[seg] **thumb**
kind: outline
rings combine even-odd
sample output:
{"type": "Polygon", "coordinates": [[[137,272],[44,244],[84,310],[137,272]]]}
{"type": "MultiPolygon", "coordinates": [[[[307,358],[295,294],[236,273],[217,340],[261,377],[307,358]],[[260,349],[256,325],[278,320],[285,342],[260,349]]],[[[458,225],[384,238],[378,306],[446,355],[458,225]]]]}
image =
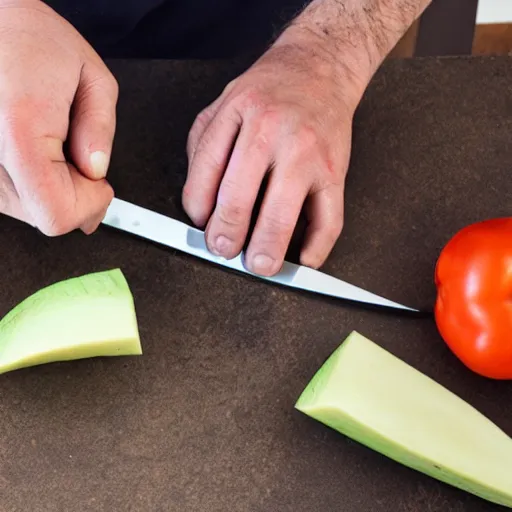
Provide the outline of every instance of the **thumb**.
{"type": "Polygon", "coordinates": [[[116,107],[118,96],[118,84],[105,66],[100,67],[96,64],[86,63],[82,69],[80,79],[71,113],[69,150],[71,158],[77,169],[86,177],[96,180],[105,178],[110,160],[116,125],[116,107]]]}

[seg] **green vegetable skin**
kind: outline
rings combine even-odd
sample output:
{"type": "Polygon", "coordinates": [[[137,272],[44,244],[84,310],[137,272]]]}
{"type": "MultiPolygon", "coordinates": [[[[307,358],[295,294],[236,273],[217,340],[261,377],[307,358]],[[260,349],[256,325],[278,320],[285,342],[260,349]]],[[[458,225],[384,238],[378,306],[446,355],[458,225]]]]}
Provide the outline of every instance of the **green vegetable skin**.
{"type": "Polygon", "coordinates": [[[59,282],[42,289],[27,298],[8,313],[0,322],[0,374],[13,370],[46,363],[102,356],[142,355],[133,298],[126,280],[120,268],[107,271],[89,274],[59,282]]]}
{"type": "Polygon", "coordinates": [[[357,332],[352,332],[317,372],[299,398],[295,406],[298,410],[349,437],[404,465],[497,504],[512,507],[512,439],[473,407],[440,385],[357,332]]]}

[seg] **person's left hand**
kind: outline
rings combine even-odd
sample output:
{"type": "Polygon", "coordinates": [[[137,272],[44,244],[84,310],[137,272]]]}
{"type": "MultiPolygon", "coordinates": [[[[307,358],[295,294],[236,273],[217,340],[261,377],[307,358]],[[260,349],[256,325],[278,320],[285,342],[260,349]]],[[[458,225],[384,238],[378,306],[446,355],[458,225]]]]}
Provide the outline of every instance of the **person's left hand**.
{"type": "Polygon", "coordinates": [[[191,220],[206,231],[206,242],[211,253],[230,259],[240,254],[247,237],[254,205],[265,175],[270,174],[261,209],[245,255],[245,264],[249,271],[264,276],[275,275],[281,267],[301,211],[304,205],[308,224],[300,258],[301,264],[316,268],[321,266],[331,251],[341,232],[343,221],[344,186],[351,146],[352,117],[363,90],[356,73],[327,50],[319,37],[297,29],[289,30],[248,70],[228,85],[218,99],[198,115],[191,129],[187,146],[189,169],[183,192],[183,205],[191,220]]]}

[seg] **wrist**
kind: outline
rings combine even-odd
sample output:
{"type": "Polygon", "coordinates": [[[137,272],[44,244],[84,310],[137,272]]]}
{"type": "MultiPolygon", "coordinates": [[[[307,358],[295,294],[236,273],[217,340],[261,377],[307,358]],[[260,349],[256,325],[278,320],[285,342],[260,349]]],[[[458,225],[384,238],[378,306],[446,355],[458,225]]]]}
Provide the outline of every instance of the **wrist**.
{"type": "Polygon", "coordinates": [[[302,44],[315,45],[315,50],[329,56],[339,73],[348,76],[361,95],[384,59],[411,25],[432,0],[314,0],[295,18],[277,41],[277,44],[302,40],[302,44]]]}
{"type": "Polygon", "coordinates": [[[338,83],[346,104],[351,110],[355,110],[371,78],[370,64],[365,54],[348,45],[341,45],[315,26],[301,21],[295,21],[286,28],[273,45],[273,50],[294,50],[295,54],[302,53],[301,59],[309,68],[313,68],[316,73],[330,78],[338,83]]]}

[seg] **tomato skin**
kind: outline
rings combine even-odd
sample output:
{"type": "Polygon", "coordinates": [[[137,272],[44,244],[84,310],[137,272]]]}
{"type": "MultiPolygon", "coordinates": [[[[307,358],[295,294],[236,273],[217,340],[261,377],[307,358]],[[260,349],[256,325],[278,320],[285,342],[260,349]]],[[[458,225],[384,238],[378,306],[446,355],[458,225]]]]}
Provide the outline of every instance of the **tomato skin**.
{"type": "Polygon", "coordinates": [[[512,379],[512,217],[491,219],[469,225],[458,232],[445,246],[441,252],[436,265],[435,276],[437,295],[434,311],[436,324],[440,334],[453,353],[471,370],[482,376],[494,379],[512,379]]]}

